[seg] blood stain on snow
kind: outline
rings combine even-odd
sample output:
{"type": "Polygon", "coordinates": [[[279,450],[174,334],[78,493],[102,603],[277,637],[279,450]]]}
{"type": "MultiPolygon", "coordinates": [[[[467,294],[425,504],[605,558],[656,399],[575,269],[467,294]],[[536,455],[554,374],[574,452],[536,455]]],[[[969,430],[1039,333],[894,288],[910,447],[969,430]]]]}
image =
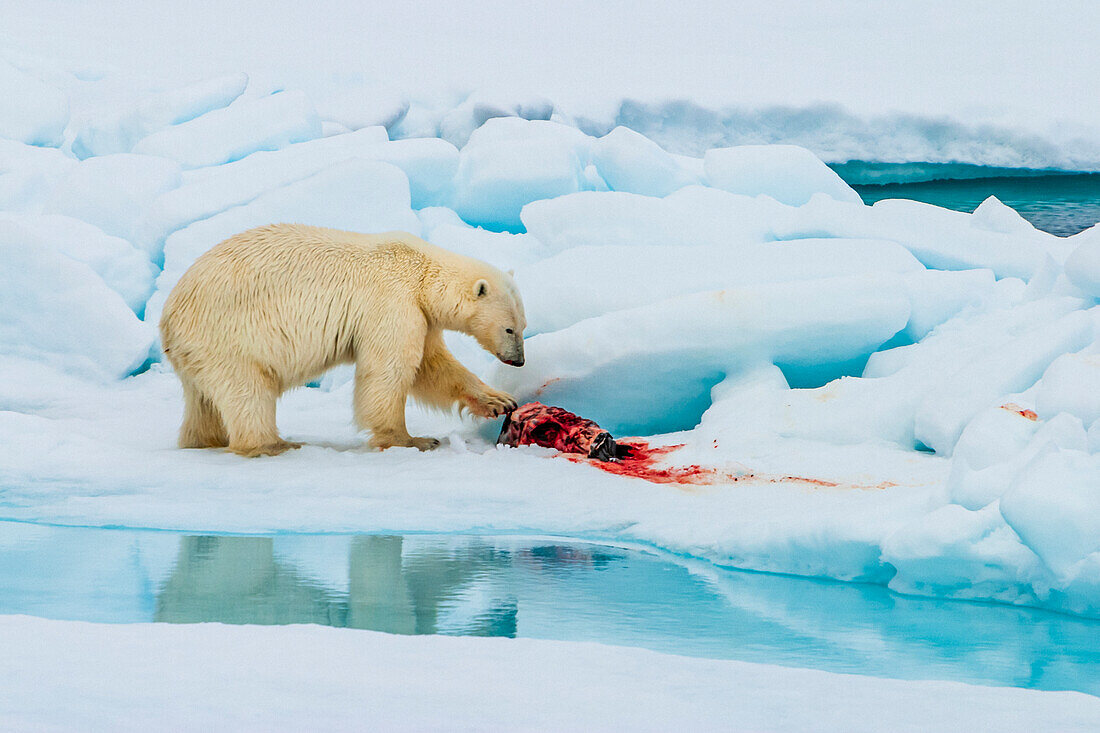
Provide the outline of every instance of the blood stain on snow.
{"type": "Polygon", "coordinates": [[[682,444],[663,446],[650,446],[642,441],[621,440],[616,442],[626,452],[621,458],[611,461],[592,460],[575,454],[565,454],[567,458],[576,462],[589,463],[605,471],[618,475],[643,479],[654,483],[695,485],[734,482],[747,476],[728,473],[715,468],[707,468],[696,465],[659,467],[656,465],[662,457],[683,447],[682,444]]]}
{"type": "Polygon", "coordinates": [[[1034,422],[1038,420],[1037,413],[1030,409],[1026,409],[1015,403],[1005,403],[1001,408],[1020,415],[1025,418],[1034,422]]]}
{"type": "Polygon", "coordinates": [[[562,379],[559,377],[555,377],[550,379],[545,382],[535,390],[535,396],[542,396],[546,389],[547,389],[555,383],[560,381],[562,379]]]}
{"type": "Polygon", "coordinates": [[[777,483],[780,482],[797,482],[806,483],[814,486],[832,488],[839,486],[838,482],[834,482],[825,480],[794,476],[783,476],[768,479],[769,481],[777,483]]]}
{"type": "MultiPolygon", "coordinates": [[[[733,472],[714,467],[706,467],[693,464],[682,466],[658,465],[664,457],[682,448],[683,444],[652,446],[641,440],[618,440],[619,445],[626,448],[626,455],[614,461],[599,461],[575,454],[563,454],[567,459],[577,463],[586,463],[616,475],[641,479],[657,484],[702,485],[731,484],[744,482],[801,483],[817,488],[834,488],[842,485],[838,482],[792,475],[769,476],[746,472],[733,472]]],[[[886,488],[891,482],[884,482],[882,486],[852,486],[852,488],[886,488]]]]}
{"type": "Polygon", "coordinates": [[[659,466],[663,458],[682,448],[683,444],[668,446],[650,446],[646,441],[637,439],[619,440],[618,445],[627,448],[626,456],[613,461],[601,461],[570,453],[562,453],[563,457],[576,463],[585,463],[607,472],[633,479],[640,479],[654,483],[673,484],[687,486],[746,483],[802,483],[813,489],[867,489],[883,491],[898,485],[891,481],[883,481],[871,484],[830,481],[789,474],[774,475],[747,471],[737,472],[692,464],[688,466],[659,466]]]}

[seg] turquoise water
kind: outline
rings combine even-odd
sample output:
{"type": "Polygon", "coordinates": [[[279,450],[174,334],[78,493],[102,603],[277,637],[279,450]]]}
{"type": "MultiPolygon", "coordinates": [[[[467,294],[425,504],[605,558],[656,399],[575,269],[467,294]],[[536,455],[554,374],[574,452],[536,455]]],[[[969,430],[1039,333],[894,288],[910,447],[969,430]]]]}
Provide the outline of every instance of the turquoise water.
{"type": "MultiPolygon", "coordinates": [[[[855,183],[854,187],[868,205],[886,198],[903,198],[916,200],[955,210],[971,212],[990,195],[996,196],[1001,202],[1015,209],[1037,228],[1061,236],[1071,236],[1100,222],[1100,173],[1082,174],[1051,174],[1044,172],[1032,172],[1028,175],[1003,175],[974,178],[876,184],[855,183]]],[[[854,180],[871,180],[866,172],[861,172],[854,180]]],[[[844,178],[844,170],[838,170],[844,178]]]]}
{"type": "Polygon", "coordinates": [[[139,622],[265,624],[312,623],[398,633],[522,637],[603,642],[694,656],[723,658],[907,679],[943,679],[1044,689],[1068,689],[1100,694],[1100,622],[1030,609],[900,596],[879,587],[728,570],[648,551],[549,538],[436,535],[341,535],[207,536],[167,532],[65,528],[0,522],[0,613],[116,623],[139,622]]]}

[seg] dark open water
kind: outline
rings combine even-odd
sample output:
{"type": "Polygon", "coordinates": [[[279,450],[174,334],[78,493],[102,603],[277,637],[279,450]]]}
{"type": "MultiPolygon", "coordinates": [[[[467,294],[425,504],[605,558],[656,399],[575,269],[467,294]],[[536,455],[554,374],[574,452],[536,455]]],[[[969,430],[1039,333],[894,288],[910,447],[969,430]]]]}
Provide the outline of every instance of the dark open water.
{"type": "Polygon", "coordinates": [[[955,210],[971,212],[990,195],[1016,210],[1037,228],[1059,236],[1071,236],[1100,222],[1100,173],[996,176],[992,177],[877,184],[858,183],[853,186],[868,205],[886,198],[903,198],[916,200],[955,210]]]}

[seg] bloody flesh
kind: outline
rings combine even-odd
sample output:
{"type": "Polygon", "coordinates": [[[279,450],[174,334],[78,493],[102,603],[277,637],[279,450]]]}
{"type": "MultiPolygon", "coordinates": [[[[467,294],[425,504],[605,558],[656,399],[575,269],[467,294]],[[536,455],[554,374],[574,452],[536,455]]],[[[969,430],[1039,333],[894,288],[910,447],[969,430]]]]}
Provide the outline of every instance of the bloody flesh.
{"type": "Polygon", "coordinates": [[[619,448],[610,434],[594,422],[578,416],[564,409],[545,405],[537,401],[520,406],[506,417],[497,443],[513,446],[536,445],[555,449],[568,454],[577,454],[603,461],[610,461],[620,456],[619,448]]]}

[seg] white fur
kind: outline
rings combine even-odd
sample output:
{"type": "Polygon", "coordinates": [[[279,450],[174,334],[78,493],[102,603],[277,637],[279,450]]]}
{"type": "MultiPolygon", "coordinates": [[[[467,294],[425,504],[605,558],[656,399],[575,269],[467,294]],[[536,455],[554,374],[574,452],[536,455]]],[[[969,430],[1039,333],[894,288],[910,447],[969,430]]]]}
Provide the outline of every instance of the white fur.
{"type": "Polygon", "coordinates": [[[280,439],[275,422],[275,401],[284,390],[309,382],[334,365],[355,362],[355,415],[359,427],[372,430],[371,445],[381,448],[397,445],[427,449],[439,444],[434,439],[410,437],[404,420],[407,395],[434,407],[449,408],[457,402],[479,416],[492,417],[516,406],[513,398],[484,384],[452,357],[442,341],[442,329],[466,332],[503,361],[523,364],[524,306],[511,277],[484,262],[448,252],[407,233],[364,234],[293,224],[277,224],[249,230],[222,242],[197,259],[168,296],[160,323],[164,352],[184,385],[185,415],[180,434],[180,447],[227,447],[243,455],[276,454],[296,445],[280,439]]]}

